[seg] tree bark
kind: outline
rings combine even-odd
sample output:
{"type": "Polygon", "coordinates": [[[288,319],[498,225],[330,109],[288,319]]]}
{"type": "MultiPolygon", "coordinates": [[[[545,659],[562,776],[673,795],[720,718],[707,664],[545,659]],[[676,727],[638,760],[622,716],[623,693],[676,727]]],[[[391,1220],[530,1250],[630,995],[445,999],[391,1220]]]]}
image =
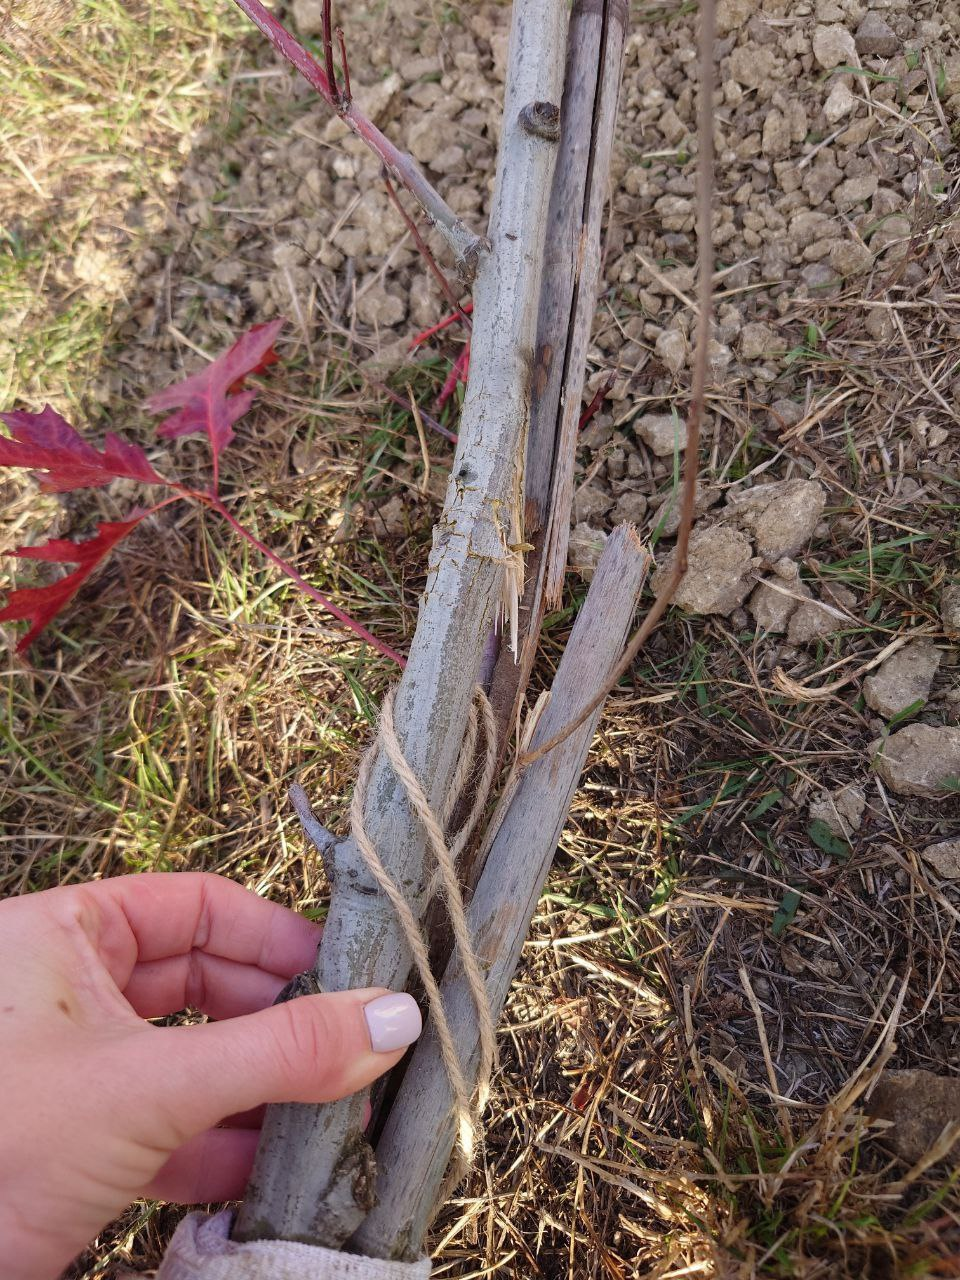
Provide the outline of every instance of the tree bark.
{"type": "MultiPolygon", "coordinates": [[[[513,11],[502,134],[489,230],[490,252],[482,255],[475,284],[471,369],[453,468],[434,542],[417,629],[396,698],[395,719],[401,750],[426,789],[432,808],[440,811],[456,766],[485,642],[498,609],[504,576],[518,554],[510,544],[511,512],[519,487],[529,410],[530,383],[550,184],[556,156],[556,105],[561,91],[567,14],[564,0],[516,0],[513,11]]],[[[373,1203],[374,1166],[362,1130],[363,1097],[321,1107],[290,1105],[268,1108],[252,1179],[233,1234],[240,1239],[277,1238],[338,1247],[355,1231],[373,1203]]],[[[409,977],[410,955],[390,905],[377,890],[353,842],[348,838],[333,849],[334,891],[315,974],[321,990],[378,985],[401,990],[409,977]]],[[[373,768],[365,813],[365,827],[419,917],[423,915],[432,868],[424,866],[424,840],[401,788],[382,755],[373,768]]]]}
{"type": "Polygon", "coordinates": [[[555,593],[565,571],[573,492],[572,483],[589,337],[595,312],[601,260],[601,224],[607,196],[620,83],[627,12],[626,0],[576,0],[571,17],[561,123],[561,139],[550,202],[545,272],[539,303],[536,357],[524,487],[525,538],[534,545],[527,562],[527,584],[520,610],[520,641],[518,657],[504,650],[495,668],[490,694],[500,732],[501,751],[505,751],[531,673],[550,591],[555,593]]]}
{"type": "MultiPolygon", "coordinates": [[[[479,958],[486,971],[486,990],[495,1018],[501,1012],[600,715],[600,708],[579,729],[522,776],[492,840],[468,915],[479,958]]],[[[353,1251],[388,1259],[411,1259],[420,1255],[424,1235],[435,1213],[455,1139],[452,1095],[433,1029],[428,1025],[416,1048],[377,1145],[377,1204],[349,1242],[353,1251]]],[[[548,705],[532,738],[534,747],[576,716],[603,687],[619,657],[632,620],[650,558],[630,526],[621,526],[611,535],[557,671],[548,705]]],[[[475,1010],[456,951],[447,967],[440,989],[467,1079],[475,1078],[480,1053],[475,1010]]]]}

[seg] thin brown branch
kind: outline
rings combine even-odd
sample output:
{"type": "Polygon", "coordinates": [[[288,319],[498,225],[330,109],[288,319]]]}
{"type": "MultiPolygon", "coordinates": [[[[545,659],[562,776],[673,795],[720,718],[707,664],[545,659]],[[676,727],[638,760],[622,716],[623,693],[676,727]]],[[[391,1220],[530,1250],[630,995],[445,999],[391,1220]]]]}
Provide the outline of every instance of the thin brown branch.
{"type": "Polygon", "coordinates": [[[399,198],[398,194],[387,173],[383,174],[384,180],[388,195],[404,222],[426,264],[437,280],[443,293],[456,311],[468,330],[472,327],[470,317],[464,310],[452,286],[438,265],[412,217],[407,212],[399,198]]]}
{"type": "Polygon", "coordinates": [[[343,76],[343,86],[341,94],[341,99],[345,108],[352,104],[352,92],[349,68],[343,28],[337,25],[336,34],[340,51],[343,76]]]}
{"type": "Polygon", "coordinates": [[[714,153],[713,138],[713,116],[715,20],[713,0],[703,0],[700,6],[698,131],[699,149],[697,171],[697,232],[699,253],[698,312],[696,344],[683,471],[681,509],[674,563],[670,575],[662,586],[642,623],[628,644],[608,683],[571,722],[536,749],[519,755],[517,765],[521,770],[546,755],[578,729],[597,709],[628,670],[665,613],[687,569],[687,560],[694,515],[701,422],[706,391],[712,306],[713,274],[712,230],[714,153]]]}
{"type": "Polygon", "coordinates": [[[455,445],[458,440],[458,436],[440,423],[427,412],[418,406],[416,411],[412,402],[406,397],[392,389],[384,382],[371,379],[371,385],[379,389],[393,402],[413,414],[418,411],[422,421],[434,431],[455,445]]]}
{"type": "Polygon", "coordinates": [[[337,83],[333,56],[332,33],[332,0],[323,0],[322,11],[322,39],[324,55],[325,74],[333,97],[333,102],[337,109],[342,111],[343,105],[337,83]]]}

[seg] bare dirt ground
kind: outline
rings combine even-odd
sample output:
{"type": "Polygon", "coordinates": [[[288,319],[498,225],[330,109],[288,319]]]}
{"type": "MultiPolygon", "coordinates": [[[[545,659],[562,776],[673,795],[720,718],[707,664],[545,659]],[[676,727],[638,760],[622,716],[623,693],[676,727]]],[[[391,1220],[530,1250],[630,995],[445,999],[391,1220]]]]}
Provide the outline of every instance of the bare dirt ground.
{"type": "MultiPolygon", "coordinates": [[[[884,0],[720,0],[714,376],[691,568],[677,603],[605,715],[501,1030],[502,1063],[482,1161],[435,1226],[436,1275],[534,1277],[952,1276],[960,1274],[958,910],[960,906],[959,558],[957,130],[960,120],[960,5],[884,0]]],[[[286,314],[283,372],[272,376],[226,467],[235,510],[275,549],[387,641],[401,648],[412,632],[429,537],[453,452],[437,434],[423,451],[412,416],[382,390],[411,396],[455,430],[457,402],[432,406],[465,337],[452,327],[410,356],[410,338],[448,312],[366,154],[239,21],[199,4],[177,14],[156,3],[134,16],[153,39],[150,56],[109,5],[90,11],[84,36],[11,43],[18,78],[2,137],[17,159],[0,210],[6,257],[0,302],[16,322],[1,338],[7,404],[52,402],[92,432],[121,428],[185,471],[199,455],[191,442],[155,449],[141,398],[228,344],[243,325],[286,314]]],[[[326,617],[199,516],[173,511],[131,540],[25,666],[11,655],[5,666],[4,892],[142,868],[212,868],[320,914],[326,888],[283,798],[298,774],[336,830],[390,665],[337,633],[326,617]]],[[[607,393],[583,435],[567,606],[548,622],[539,679],[549,677],[604,533],[623,518],[637,522],[667,561],[694,310],[695,7],[634,4],[588,393],[607,393]]],[[[354,84],[385,131],[429,167],[450,204],[479,221],[488,199],[502,89],[508,6],[359,2],[342,6],[354,84]]],[[[82,531],[130,506],[126,492],[39,499],[30,480],[5,481],[2,546],[82,531]]],[[[130,1212],[74,1269],[77,1280],[155,1264],[178,1211],[149,1205],[130,1212]]],[[[319,4],[299,0],[288,17],[305,37],[316,35],[319,4]]]]}

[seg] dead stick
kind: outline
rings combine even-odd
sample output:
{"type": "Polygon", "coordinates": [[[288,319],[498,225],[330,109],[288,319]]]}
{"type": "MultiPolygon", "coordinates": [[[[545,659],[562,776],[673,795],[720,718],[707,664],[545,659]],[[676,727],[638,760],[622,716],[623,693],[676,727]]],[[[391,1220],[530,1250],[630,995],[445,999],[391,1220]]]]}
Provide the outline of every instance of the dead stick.
{"type": "Polygon", "coordinates": [[[683,483],[680,521],[673,568],[638,630],[630,641],[608,684],[575,719],[536,748],[521,755],[517,765],[524,769],[557,747],[595,711],[627,671],[663,616],[687,569],[687,558],[694,515],[701,421],[706,390],[712,304],[712,220],[714,152],[713,141],[714,33],[714,0],[702,0],[700,7],[697,197],[698,203],[697,219],[699,259],[697,336],[690,407],[687,422],[687,441],[683,466],[683,483]]]}
{"type": "MultiPolygon", "coordinates": [[[[599,715],[594,690],[609,688],[609,673],[629,629],[650,557],[630,526],[620,526],[609,538],[554,680],[549,703],[533,740],[543,740],[573,716],[581,726],[548,761],[542,761],[524,773],[493,839],[467,916],[486,975],[486,989],[495,1017],[501,1012],[579,779],[599,715]],[[586,705],[595,707],[591,715],[579,716],[586,705]]],[[[424,1235],[439,1206],[440,1192],[455,1140],[450,1088],[430,1026],[417,1047],[378,1143],[377,1204],[349,1244],[354,1250],[382,1258],[414,1258],[420,1255],[424,1235]]],[[[468,1078],[474,1078],[480,1052],[476,1016],[456,952],[445,972],[440,991],[468,1078]]]]}
{"type": "Polygon", "coordinates": [[[512,742],[512,730],[532,669],[546,607],[545,578],[563,579],[571,514],[576,436],[586,368],[586,352],[595,309],[599,277],[602,215],[606,203],[620,83],[627,8],[623,0],[576,0],[571,16],[561,122],[561,138],[548,218],[548,248],[539,305],[537,346],[524,484],[525,536],[534,546],[527,559],[527,584],[521,607],[519,655],[503,651],[495,669],[490,694],[497,721],[502,753],[512,742]]]}

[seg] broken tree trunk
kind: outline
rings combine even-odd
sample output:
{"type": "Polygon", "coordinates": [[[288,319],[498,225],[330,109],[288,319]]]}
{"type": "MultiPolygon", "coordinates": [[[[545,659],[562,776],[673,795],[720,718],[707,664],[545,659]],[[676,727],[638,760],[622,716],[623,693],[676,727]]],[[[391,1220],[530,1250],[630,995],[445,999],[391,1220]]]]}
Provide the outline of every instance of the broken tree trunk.
{"type": "MultiPolygon", "coordinates": [[[[394,704],[399,747],[425,788],[433,810],[441,811],[458,761],[485,641],[501,603],[504,578],[518,569],[518,507],[550,183],[556,155],[567,14],[565,0],[516,0],[513,9],[501,142],[488,235],[491,247],[482,249],[475,282],[471,370],[452,473],[434,541],[417,630],[394,704]]],[[[287,1239],[339,1248],[372,1208],[373,1161],[363,1135],[363,1097],[320,1107],[289,1104],[268,1108],[253,1175],[235,1226],[236,1239],[287,1239]]],[[[411,956],[389,902],[378,891],[353,841],[348,838],[335,846],[333,898],[314,975],[321,990],[376,986],[403,990],[409,975],[411,956]]],[[[381,754],[372,773],[364,816],[366,830],[420,919],[426,907],[432,868],[424,865],[425,842],[402,788],[381,754]]]]}
{"type": "MultiPolygon", "coordinates": [[[[468,915],[494,1017],[501,1013],[600,714],[600,708],[574,733],[522,775],[494,832],[468,915]]],[[[433,1028],[429,1023],[417,1046],[377,1146],[377,1204],[348,1244],[357,1252],[381,1258],[410,1260],[420,1256],[425,1232],[436,1213],[455,1138],[453,1099],[433,1028]]],[[[649,560],[632,527],[620,526],[609,539],[553,681],[549,702],[537,725],[531,745],[535,746],[572,720],[606,684],[628,633],[649,560]]],[[[467,1078],[474,1079],[481,1054],[475,1009],[456,951],[447,967],[441,987],[445,1008],[467,1078]]]]}

